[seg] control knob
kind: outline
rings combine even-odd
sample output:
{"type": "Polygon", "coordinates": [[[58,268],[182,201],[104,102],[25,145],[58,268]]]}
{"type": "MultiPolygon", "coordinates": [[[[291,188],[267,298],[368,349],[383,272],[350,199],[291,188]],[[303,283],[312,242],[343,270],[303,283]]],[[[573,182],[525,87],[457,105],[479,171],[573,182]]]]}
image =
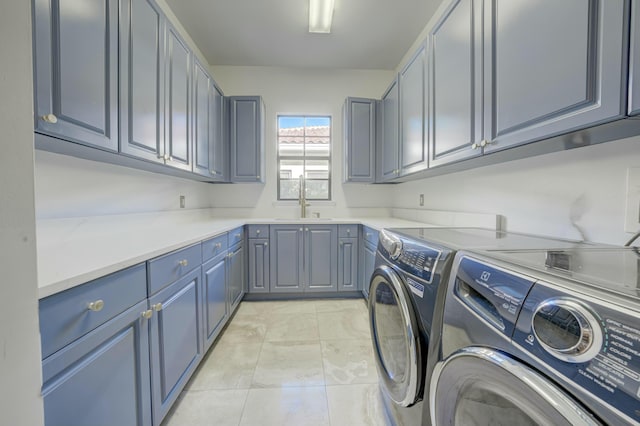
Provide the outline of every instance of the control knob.
{"type": "Polygon", "coordinates": [[[533,332],[543,348],[553,356],[566,362],[577,363],[587,362],[596,356],[601,350],[603,342],[603,333],[598,320],[592,312],[580,303],[571,299],[555,298],[546,301],[539,305],[533,316],[532,323],[533,332]]]}

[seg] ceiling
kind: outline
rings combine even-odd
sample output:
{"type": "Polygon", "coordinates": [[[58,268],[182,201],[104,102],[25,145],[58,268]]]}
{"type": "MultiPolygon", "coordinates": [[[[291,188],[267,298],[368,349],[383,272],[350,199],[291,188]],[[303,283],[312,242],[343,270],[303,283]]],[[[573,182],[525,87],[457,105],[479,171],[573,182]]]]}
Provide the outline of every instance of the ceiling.
{"type": "Polygon", "coordinates": [[[395,69],[435,11],[441,0],[336,0],[331,34],[308,34],[308,0],[166,0],[171,8],[205,56],[210,65],[259,66],[368,69],[395,69]]]}

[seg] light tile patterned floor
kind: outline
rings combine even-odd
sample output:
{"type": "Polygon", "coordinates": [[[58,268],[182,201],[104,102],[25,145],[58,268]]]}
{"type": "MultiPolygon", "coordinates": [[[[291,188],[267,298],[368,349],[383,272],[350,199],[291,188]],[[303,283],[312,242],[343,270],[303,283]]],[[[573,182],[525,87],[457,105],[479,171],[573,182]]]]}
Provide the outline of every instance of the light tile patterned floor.
{"type": "Polygon", "coordinates": [[[329,300],[266,302],[243,302],[223,334],[202,363],[163,424],[169,426],[239,425],[246,426],[324,425],[341,426],[387,425],[377,383],[377,376],[370,339],[367,309],[363,299],[353,300],[329,300]]]}

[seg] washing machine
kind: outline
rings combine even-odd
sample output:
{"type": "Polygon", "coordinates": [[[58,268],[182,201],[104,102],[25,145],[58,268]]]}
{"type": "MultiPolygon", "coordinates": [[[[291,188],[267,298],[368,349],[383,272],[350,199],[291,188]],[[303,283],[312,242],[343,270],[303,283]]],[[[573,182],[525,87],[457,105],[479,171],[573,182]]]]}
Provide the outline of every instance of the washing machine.
{"type": "Polygon", "coordinates": [[[455,258],[446,290],[438,359],[430,379],[429,414],[434,425],[636,425],[640,424],[640,255],[637,249],[603,247],[536,250],[459,252],[455,258]]]}
{"type": "Polygon", "coordinates": [[[475,228],[413,228],[384,230],[380,232],[375,268],[370,281],[369,312],[371,334],[382,397],[390,423],[403,426],[426,425],[430,422],[429,412],[424,413],[423,400],[427,400],[429,379],[437,358],[429,354],[439,352],[439,335],[441,330],[442,314],[438,307],[443,307],[447,281],[454,256],[458,250],[471,248],[501,250],[515,249],[568,248],[591,245],[574,241],[558,240],[530,235],[475,228]]]}

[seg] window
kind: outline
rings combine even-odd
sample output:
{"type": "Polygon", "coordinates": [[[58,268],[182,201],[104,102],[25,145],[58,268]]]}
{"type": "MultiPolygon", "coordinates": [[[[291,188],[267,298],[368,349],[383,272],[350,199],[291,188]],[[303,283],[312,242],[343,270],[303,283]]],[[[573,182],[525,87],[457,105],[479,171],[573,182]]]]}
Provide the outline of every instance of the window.
{"type": "Polygon", "coordinates": [[[331,200],[331,179],[330,175],[331,165],[331,117],[325,116],[278,116],[278,200],[299,200],[300,176],[304,177],[307,200],[331,200]]]}

